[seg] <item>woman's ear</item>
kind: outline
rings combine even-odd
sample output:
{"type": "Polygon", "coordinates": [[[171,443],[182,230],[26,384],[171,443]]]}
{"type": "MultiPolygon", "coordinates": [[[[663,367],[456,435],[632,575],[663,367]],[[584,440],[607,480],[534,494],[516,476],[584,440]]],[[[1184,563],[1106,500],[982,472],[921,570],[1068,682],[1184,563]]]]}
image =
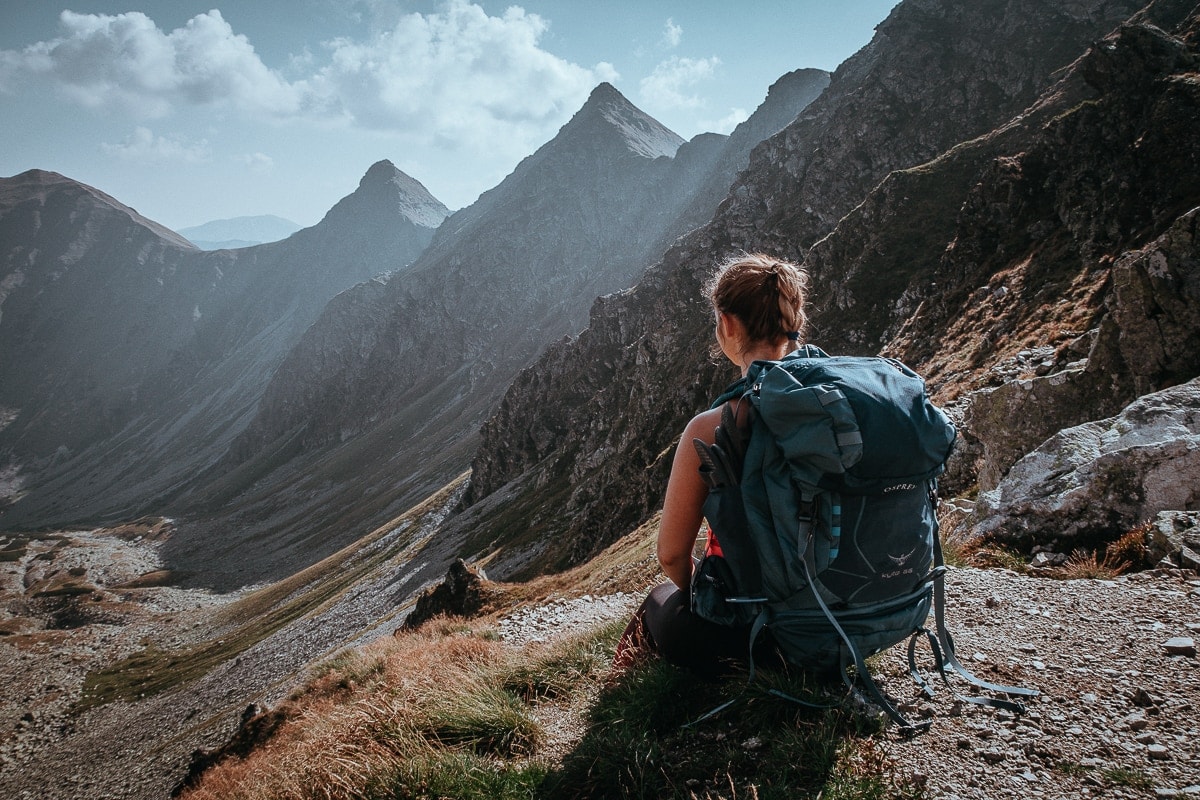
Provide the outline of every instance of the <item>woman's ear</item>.
{"type": "Polygon", "coordinates": [[[741,339],[745,337],[745,326],[737,316],[731,313],[725,312],[719,312],[717,321],[718,331],[723,338],[728,339],[741,339]]]}

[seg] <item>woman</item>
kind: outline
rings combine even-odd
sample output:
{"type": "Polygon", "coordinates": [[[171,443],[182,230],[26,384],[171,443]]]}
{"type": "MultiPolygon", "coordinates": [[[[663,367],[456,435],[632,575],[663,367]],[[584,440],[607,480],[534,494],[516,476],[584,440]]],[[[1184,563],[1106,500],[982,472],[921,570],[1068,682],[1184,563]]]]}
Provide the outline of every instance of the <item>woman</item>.
{"type": "MultiPolygon", "coordinates": [[[[702,521],[702,509],[708,493],[694,439],[713,444],[723,403],[694,417],[684,429],[675,454],[666,492],[657,545],[658,562],[669,581],[654,588],[637,613],[619,644],[614,665],[623,669],[635,660],[640,650],[651,650],[675,664],[705,675],[719,675],[730,661],[747,659],[750,628],[718,625],[691,613],[690,598],[694,549],[702,521]]],[[[805,323],[806,273],[793,264],[762,254],[740,255],[723,263],[705,287],[714,311],[716,349],[739,369],[743,378],[755,360],[778,360],[797,346],[805,323]]],[[[721,531],[710,531],[707,549],[717,548],[721,531]]],[[[736,415],[739,411],[736,398],[728,401],[736,415]]]]}

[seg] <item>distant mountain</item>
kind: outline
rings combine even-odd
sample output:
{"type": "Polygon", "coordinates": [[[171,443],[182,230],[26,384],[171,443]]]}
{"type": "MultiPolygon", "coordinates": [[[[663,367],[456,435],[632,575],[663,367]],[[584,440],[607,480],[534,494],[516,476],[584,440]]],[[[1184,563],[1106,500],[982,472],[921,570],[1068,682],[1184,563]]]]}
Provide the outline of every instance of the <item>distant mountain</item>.
{"type": "Polygon", "coordinates": [[[53,173],[30,172],[0,182],[0,286],[5,287],[0,322],[0,402],[12,420],[0,432],[0,465],[18,469],[20,489],[0,518],[4,527],[56,524],[124,516],[160,507],[196,475],[220,459],[250,419],[272,373],[328,301],[338,293],[377,274],[402,271],[422,252],[447,209],[387,161],[368,170],[358,189],[335,206],[320,223],[279,242],[236,251],[200,252],[178,235],[144,219],[100,192],[53,173]]]}
{"type": "MultiPolygon", "coordinates": [[[[1032,0],[990,0],[967,9],[942,0],[897,5],[870,44],[838,68],[827,90],[784,130],[757,147],[714,219],[672,247],[634,289],[600,300],[579,339],[558,344],[516,379],[484,430],[473,466],[468,511],[448,523],[444,536],[461,537],[489,558],[490,574],[525,574],[583,561],[659,509],[677,433],[735,375],[706,357],[712,318],[701,297],[701,284],[715,262],[734,251],[762,250],[806,263],[813,276],[811,337],[837,353],[873,353],[884,348],[944,377],[962,368],[967,353],[979,352],[946,391],[957,392],[1004,356],[1044,337],[1078,336],[1094,324],[1102,277],[1084,278],[1121,251],[1116,240],[1082,261],[1095,237],[1082,231],[1108,191],[1083,179],[1113,168],[1115,155],[1088,154],[1076,164],[1020,157],[1052,121],[1073,111],[1089,113],[1097,95],[1077,69],[1067,81],[1063,71],[1141,4],[1092,1],[1067,11],[1032,0]],[[994,323],[989,285],[1005,298],[1020,286],[1029,304],[1013,307],[994,323]],[[1061,201],[1038,196],[1061,169],[1080,175],[1061,201]],[[1067,219],[1082,232],[1047,240],[1067,219]],[[494,552],[513,530],[522,531],[505,555],[494,552]],[[940,338],[962,319],[955,337],[940,338]]],[[[1130,244],[1158,234],[1171,217],[1127,219],[1106,212],[1097,216],[1130,244]]],[[[1047,128],[1045,147],[1104,138],[1092,129],[1059,125],[1047,128]]],[[[1175,189],[1200,185],[1191,171],[1169,181],[1170,209],[1192,208],[1200,197],[1176,201],[1175,189]]],[[[1131,66],[1116,58],[1104,80],[1117,83],[1131,66]]],[[[1089,60],[1099,70],[1112,44],[1095,47],[1089,60]]],[[[1136,128],[1131,128],[1123,152],[1137,152],[1136,128]]],[[[1147,186],[1146,175],[1132,171],[1131,186],[1147,186]]],[[[1151,36],[1142,48],[1147,54],[1160,49],[1151,36]]],[[[1155,3],[1150,8],[1179,8],[1189,4],[1155,3]]]]}
{"type": "Polygon", "coordinates": [[[221,502],[225,513],[182,529],[170,552],[184,568],[212,567],[216,539],[231,567],[248,568],[238,541],[280,543],[277,557],[299,563],[344,542],[347,534],[387,518],[465,469],[475,447],[478,428],[515,374],[554,340],[579,331],[596,296],[631,285],[652,260],[722,156],[729,137],[706,135],[687,143],[631,104],[613,86],[602,83],[555,137],[522,162],[503,182],[445,221],[422,257],[405,272],[355,287],[334,300],[277,370],[252,422],[237,439],[227,460],[189,496],[199,509],[221,502]],[[237,493],[235,484],[248,485],[253,475],[253,495],[237,493]]]}
{"type": "Polygon", "coordinates": [[[302,226],[281,217],[270,215],[260,215],[230,218],[212,221],[196,226],[181,229],[177,232],[202,250],[232,249],[281,240],[300,230],[302,226]]]}

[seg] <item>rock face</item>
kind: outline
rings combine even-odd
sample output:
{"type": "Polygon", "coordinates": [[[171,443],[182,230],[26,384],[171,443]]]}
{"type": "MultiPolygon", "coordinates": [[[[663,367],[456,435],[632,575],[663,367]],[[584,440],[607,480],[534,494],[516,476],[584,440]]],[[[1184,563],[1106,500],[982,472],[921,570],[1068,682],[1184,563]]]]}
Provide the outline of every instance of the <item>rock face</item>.
{"type": "MultiPolygon", "coordinates": [[[[475,543],[485,548],[516,515],[526,527],[520,556],[490,562],[494,575],[522,574],[582,560],[658,508],[677,432],[734,375],[704,360],[711,325],[699,285],[714,261],[734,250],[761,250],[803,261],[814,277],[812,339],[833,352],[894,354],[928,375],[943,404],[994,381],[992,369],[1034,344],[1053,343],[1056,371],[1088,356],[1087,342],[1097,342],[1088,364],[1088,396],[1108,395],[1119,407],[1135,397],[1130,367],[1110,343],[1119,332],[1108,316],[1112,264],[1156,241],[1198,203],[1194,137],[1176,124],[1195,109],[1189,5],[1154,2],[1111,37],[1088,49],[1138,7],[1131,4],[1089,3],[1054,9],[1035,3],[985,3],[978,16],[937,1],[898,5],[867,48],[838,68],[827,91],[785,130],[758,148],[713,222],[677,243],[633,290],[597,302],[588,328],[577,340],[556,346],[518,378],[487,425],[474,464],[470,500],[492,497],[490,514],[475,519],[475,543]],[[528,542],[540,535],[544,550],[531,562],[528,542]]],[[[1173,319],[1189,320],[1189,245],[1179,231],[1171,270],[1182,277],[1157,283],[1161,296],[1175,298],[1173,319]]],[[[1168,378],[1160,371],[1148,383],[1190,378],[1189,332],[1181,322],[1168,378]]],[[[1080,405],[1073,424],[1116,412],[1080,405]]],[[[1031,447],[1053,432],[1030,433],[1031,447]]]]}
{"type": "Polygon", "coordinates": [[[51,173],[33,172],[0,182],[0,233],[4,262],[0,301],[0,405],[9,410],[0,437],[1,464],[18,473],[19,489],[9,492],[10,507],[0,521],[5,527],[36,526],[115,516],[131,517],[161,501],[218,460],[247,422],[273,371],[328,300],[349,286],[385,271],[403,270],[428,244],[446,208],[387,161],[372,166],[356,192],[339,202],[319,224],[280,242],[245,249],[205,253],[98,191],[51,173]]]}
{"type": "Polygon", "coordinates": [[[762,142],[784,129],[828,87],[831,77],[830,73],[815,69],[799,69],[784,75],[770,87],[764,101],[746,121],[738,125],[723,144],[719,157],[708,173],[676,226],[670,241],[664,241],[659,253],[664,252],[676,237],[708,222],[721,201],[725,199],[738,174],[748,167],[751,151],[762,142]]]}
{"type": "Polygon", "coordinates": [[[1015,464],[996,489],[981,494],[974,512],[976,534],[1026,550],[1035,541],[1062,553],[1112,540],[1163,511],[1200,510],[1200,379],[1139,398],[1115,417],[1062,430],[1015,464]]]}

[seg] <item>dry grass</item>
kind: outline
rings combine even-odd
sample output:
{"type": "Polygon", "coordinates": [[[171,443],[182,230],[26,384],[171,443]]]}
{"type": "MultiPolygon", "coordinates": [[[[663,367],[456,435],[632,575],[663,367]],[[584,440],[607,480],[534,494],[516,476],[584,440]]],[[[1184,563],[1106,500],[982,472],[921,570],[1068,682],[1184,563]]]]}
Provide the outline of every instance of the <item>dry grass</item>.
{"type": "MultiPolygon", "coordinates": [[[[657,514],[641,526],[619,539],[596,556],[585,563],[559,573],[543,575],[522,583],[511,584],[506,587],[509,591],[508,599],[514,606],[538,604],[554,596],[577,597],[586,594],[609,594],[619,591],[639,593],[663,579],[657,561],[655,546],[661,514],[657,514]]],[[[487,560],[476,562],[486,568],[487,560]]]]}
{"type": "Polygon", "coordinates": [[[1139,569],[1154,566],[1148,562],[1149,556],[1147,544],[1149,534],[1153,527],[1153,522],[1146,522],[1135,527],[1107,546],[1106,551],[1106,558],[1118,562],[1127,562],[1130,569],[1139,569]]]}
{"type": "Polygon", "coordinates": [[[594,685],[608,668],[609,648],[590,642],[560,644],[554,652],[507,648],[484,631],[465,628],[460,621],[440,618],[413,632],[341,654],[315,670],[310,681],[283,704],[289,721],[273,738],[243,759],[227,759],[208,771],[197,786],[183,795],[188,800],[247,800],[319,798],[484,797],[525,796],[549,769],[538,757],[546,736],[531,712],[539,697],[575,691],[573,683],[594,685]],[[529,687],[554,682],[554,692],[529,691],[529,687]]]}
{"type": "Polygon", "coordinates": [[[1091,579],[1110,580],[1128,569],[1130,565],[1128,561],[1118,561],[1106,552],[1105,556],[1101,558],[1095,551],[1076,550],[1069,557],[1065,564],[1050,571],[1053,577],[1065,579],[1091,579]]]}

